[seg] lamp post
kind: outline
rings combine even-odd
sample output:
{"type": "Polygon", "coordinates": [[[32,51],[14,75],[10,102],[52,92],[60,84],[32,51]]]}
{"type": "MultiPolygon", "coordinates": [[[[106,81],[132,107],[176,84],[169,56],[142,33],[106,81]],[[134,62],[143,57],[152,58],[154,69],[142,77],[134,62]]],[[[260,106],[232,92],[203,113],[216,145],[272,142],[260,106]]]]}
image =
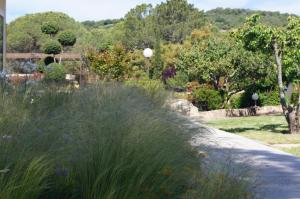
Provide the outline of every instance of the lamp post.
{"type": "Polygon", "coordinates": [[[153,55],[153,50],[149,48],[146,48],[143,52],[144,57],[147,59],[147,64],[146,62],[147,67],[147,71],[149,79],[151,78],[150,75],[150,59],[153,55]]]}
{"type": "Polygon", "coordinates": [[[255,92],[252,96],[252,100],[254,100],[255,104],[255,109],[257,106],[257,102],[259,98],[259,95],[256,93],[255,92]]]}

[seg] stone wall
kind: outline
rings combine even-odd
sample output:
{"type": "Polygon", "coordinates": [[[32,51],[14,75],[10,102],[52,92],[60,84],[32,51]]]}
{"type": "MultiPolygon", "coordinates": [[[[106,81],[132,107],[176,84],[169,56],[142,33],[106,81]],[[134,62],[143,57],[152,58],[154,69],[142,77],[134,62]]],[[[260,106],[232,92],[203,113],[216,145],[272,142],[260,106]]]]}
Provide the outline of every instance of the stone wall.
{"type": "Polygon", "coordinates": [[[169,101],[170,107],[171,109],[176,111],[184,115],[192,117],[196,117],[200,119],[200,120],[207,121],[215,119],[222,119],[230,117],[242,117],[246,116],[263,115],[267,115],[282,114],[282,111],[281,106],[269,106],[252,108],[240,109],[224,109],[211,111],[199,112],[197,107],[195,107],[192,103],[187,100],[183,99],[174,99],[169,101]]]}

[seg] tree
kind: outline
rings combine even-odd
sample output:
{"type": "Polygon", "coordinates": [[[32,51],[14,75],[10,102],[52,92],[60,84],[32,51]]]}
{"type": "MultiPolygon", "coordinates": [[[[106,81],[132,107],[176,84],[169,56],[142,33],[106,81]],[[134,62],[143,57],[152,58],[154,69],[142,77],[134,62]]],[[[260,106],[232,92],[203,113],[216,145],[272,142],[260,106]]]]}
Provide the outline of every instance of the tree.
{"type": "MultiPolygon", "coordinates": [[[[215,90],[224,91],[226,94],[225,102],[228,102],[233,95],[244,90],[251,85],[260,83],[267,80],[266,76],[273,71],[267,70],[271,68],[272,64],[265,56],[259,53],[254,53],[244,50],[241,44],[234,41],[228,35],[220,34],[215,36],[211,36],[201,42],[196,42],[192,40],[194,44],[189,48],[184,49],[179,53],[178,62],[176,66],[177,70],[183,71],[188,75],[190,80],[196,80],[202,83],[209,84],[213,86],[215,90]]],[[[207,34],[198,34],[206,37],[207,37],[207,34]]]]}
{"type": "Polygon", "coordinates": [[[157,34],[156,39],[156,40],[154,52],[154,67],[153,71],[154,75],[157,79],[161,78],[162,75],[163,65],[161,46],[161,43],[160,38],[157,34]]]}
{"type": "Polygon", "coordinates": [[[60,43],[57,41],[54,40],[52,41],[47,42],[44,46],[43,51],[46,54],[53,55],[54,59],[55,62],[55,55],[60,54],[62,50],[60,43]]]}
{"type": "Polygon", "coordinates": [[[187,0],[167,0],[167,2],[161,4],[156,7],[154,11],[154,15],[156,19],[155,21],[156,25],[160,31],[161,36],[163,40],[174,43],[183,43],[186,36],[190,35],[193,30],[201,28],[206,22],[203,12],[194,7],[193,5],[188,3],[187,0]]]}
{"type": "Polygon", "coordinates": [[[247,19],[247,23],[233,34],[242,41],[246,49],[252,51],[260,51],[268,55],[273,55],[277,68],[277,76],[280,95],[280,100],[284,115],[288,123],[290,133],[300,133],[299,124],[300,94],[300,89],[298,93],[299,98],[296,103],[291,100],[291,96],[286,91],[284,83],[288,84],[292,83],[296,83],[299,85],[300,74],[299,70],[300,58],[299,47],[300,49],[300,19],[297,17],[290,17],[288,20],[288,25],[283,28],[275,28],[259,23],[260,15],[253,15],[247,19]],[[287,80],[284,82],[284,76],[287,80]]]}
{"type": "MultiPolygon", "coordinates": [[[[62,47],[62,52],[63,54],[66,49],[66,48],[74,46],[76,42],[76,35],[71,31],[63,31],[65,32],[61,32],[58,36],[58,40],[62,47]]],[[[61,57],[59,62],[60,64],[61,62],[61,57]]]]}
{"type": "Polygon", "coordinates": [[[57,34],[59,30],[59,26],[56,23],[52,22],[47,22],[43,23],[41,27],[41,31],[45,34],[47,34],[53,37],[57,34]]]}
{"type": "Polygon", "coordinates": [[[70,47],[75,45],[76,41],[76,35],[71,31],[63,31],[65,32],[61,32],[58,36],[58,40],[63,47],[70,47]]]}
{"type": "Polygon", "coordinates": [[[153,11],[153,8],[151,4],[141,4],[143,5],[139,5],[132,9],[126,14],[124,24],[125,35],[124,39],[124,43],[128,49],[143,49],[148,47],[152,48],[154,46],[155,40],[154,27],[152,15],[153,11]]]}

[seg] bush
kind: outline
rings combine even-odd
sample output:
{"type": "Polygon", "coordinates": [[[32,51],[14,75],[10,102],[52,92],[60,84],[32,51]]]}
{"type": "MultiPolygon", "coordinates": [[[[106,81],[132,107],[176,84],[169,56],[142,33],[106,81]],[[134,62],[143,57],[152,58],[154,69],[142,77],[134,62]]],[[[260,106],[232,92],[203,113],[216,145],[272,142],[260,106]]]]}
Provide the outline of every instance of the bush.
{"type": "Polygon", "coordinates": [[[168,78],[166,81],[167,85],[171,88],[179,91],[185,90],[188,82],[188,77],[185,73],[181,72],[177,72],[175,76],[171,78],[168,78]]]}
{"type": "Polygon", "coordinates": [[[50,41],[46,43],[43,47],[43,52],[46,54],[54,54],[52,55],[60,54],[62,50],[62,48],[59,42],[57,41],[50,41]]]}
{"type": "Polygon", "coordinates": [[[122,80],[128,72],[128,55],[123,45],[116,44],[116,45],[110,47],[100,52],[96,52],[92,51],[87,53],[87,58],[89,66],[93,72],[100,76],[101,79],[106,80],[122,80]]]}
{"type": "Polygon", "coordinates": [[[50,81],[55,81],[60,82],[65,80],[66,72],[65,67],[63,65],[55,63],[49,64],[51,65],[46,66],[44,73],[45,73],[45,80],[50,81]]]}
{"type": "MultiPolygon", "coordinates": [[[[130,80],[126,81],[125,84],[131,87],[144,89],[143,90],[145,91],[147,95],[151,96],[152,99],[155,100],[161,101],[162,98],[163,100],[165,95],[166,96],[165,88],[163,84],[160,80],[151,80],[147,78],[144,79],[132,80],[130,80]]],[[[163,104],[163,101],[162,102],[163,104]]]]}
{"type": "Polygon", "coordinates": [[[61,32],[58,36],[58,40],[62,46],[73,46],[76,42],[76,36],[73,32],[69,31],[63,31],[65,32],[61,32]]]}
{"type": "Polygon", "coordinates": [[[231,96],[230,100],[230,104],[226,107],[229,108],[234,109],[238,109],[243,107],[243,97],[244,93],[240,94],[236,94],[232,96],[231,96]]]}
{"type": "Polygon", "coordinates": [[[193,101],[196,105],[201,111],[205,111],[214,110],[222,108],[223,100],[223,99],[220,92],[209,88],[205,88],[203,87],[193,91],[192,95],[193,99],[193,101]]]}
{"type": "Polygon", "coordinates": [[[248,194],[248,186],[244,186],[245,182],[240,176],[231,180],[222,174],[208,177],[202,173],[198,153],[192,149],[189,143],[191,133],[181,124],[186,121],[165,109],[160,103],[155,103],[144,90],[110,84],[106,84],[87,88],[78,91],[62,92],[53,87],[34,88],[25,93],[1,90],[0,107],[2,111],[0,115],[0,198],[11,199],[19,198],[23,199],[56,198],[92,199],[96,198],[107,199],[115,198],[130,199],[169,198],[191,198],[211,199],[212,193],[217,199],[220,194],[224,198],[249,199],[254,195],[248,194]]]}
{"type": "Polygon", "coordinates": [[[259,105],[262,106],[269,106],[280,105],[280,97],[279,92],[278,90],[274,90],[276,91],[266,92],[259,93],[259,105]]]}

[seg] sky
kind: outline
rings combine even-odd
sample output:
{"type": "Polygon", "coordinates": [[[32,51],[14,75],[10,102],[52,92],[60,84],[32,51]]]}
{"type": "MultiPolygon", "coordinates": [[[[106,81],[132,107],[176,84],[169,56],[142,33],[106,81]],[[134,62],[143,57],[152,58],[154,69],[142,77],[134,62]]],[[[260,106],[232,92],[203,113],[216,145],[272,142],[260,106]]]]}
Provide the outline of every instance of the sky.
{"type": "MultiPolygon", "coordinates": [[[[56,11],[63,12],[74,18],[78,21],[107,19],[120,18],[124,16],[129,10],[139,4],[146,3],[158,4],[163,0],[7,0],[7,21],[10,22],[17,18],[26,14],[39,12],[52,11],[56,11]]],[[[219,7],[230,8],[247,8],[257,10],[279,11],[283,13],[291,13],[300,15],[300,0],[187,0],[201,10],[208,10],[219,7]]]]}

